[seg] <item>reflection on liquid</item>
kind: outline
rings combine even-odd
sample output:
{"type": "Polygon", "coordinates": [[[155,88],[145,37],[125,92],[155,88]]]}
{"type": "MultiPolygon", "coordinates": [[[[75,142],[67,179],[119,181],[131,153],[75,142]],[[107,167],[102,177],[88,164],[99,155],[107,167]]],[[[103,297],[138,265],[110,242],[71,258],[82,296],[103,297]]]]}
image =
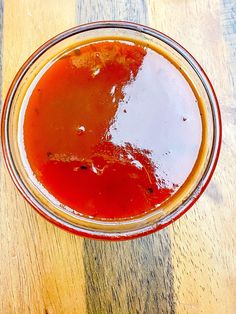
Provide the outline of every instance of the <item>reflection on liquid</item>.
{"type": "Polygon", "coordinates": [[[27,158],[31,168],[40,183],[63,204],[82,214],[99,218],[126,218],[138,215],[157,207],[172,195],[186,180],[195,163],[201,143],[201,119],[196,98],[188,83],[178,70],[165,58],[153,50],[128,42],[99,42],[76,49],[54,63],[39,80],[29,100],[25,114],[24,125],[24,141],[27,158]]]}
{"type": "Polygon", "coordinates": [[[202,124],[199,109],[196,98],[188,83],[176,68],[166,59],[152,50],[148,49],[141,68],[135,80],[123,87],[124,99],[119,102],[119,106],[109,131],[111,135],[111,141],[116,145],[124,145],[128,143],[133,146],[149,152],[148,156],[155,167],[156,177],[164,180],[169,187],[173,187],[173,183],[181,186],[191,171],[196,160],[201,144],[202,124]]]}

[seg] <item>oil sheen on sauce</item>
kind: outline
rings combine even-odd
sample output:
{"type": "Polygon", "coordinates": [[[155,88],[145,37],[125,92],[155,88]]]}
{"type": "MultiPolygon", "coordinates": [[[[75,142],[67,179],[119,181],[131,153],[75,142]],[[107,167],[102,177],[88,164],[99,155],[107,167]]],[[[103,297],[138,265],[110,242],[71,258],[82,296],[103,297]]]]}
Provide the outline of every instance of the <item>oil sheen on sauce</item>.
{"type": "Polygon", "coordinates": [[[72,49],[52,63],[39,79],[29,98],[25,112],[23,125],[24,147],[28,162],[38,182],[55,198],[62,204],[80,214],[101,219],[117,219],[135,217],[159,207],[164,202],[171,199],[184,184],[190,175],[199,156],[203,130],[199,100],[185,77],[175,65],[157,51],[140,43],[124,40],[102,40],[72,49]]]}

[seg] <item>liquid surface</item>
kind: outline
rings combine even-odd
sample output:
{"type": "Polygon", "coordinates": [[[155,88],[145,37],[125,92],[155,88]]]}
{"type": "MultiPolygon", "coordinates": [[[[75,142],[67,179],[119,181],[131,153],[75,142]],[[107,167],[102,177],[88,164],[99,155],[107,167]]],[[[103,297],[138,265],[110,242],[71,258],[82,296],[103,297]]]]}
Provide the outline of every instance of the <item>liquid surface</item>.
{"type": "Polygon", "coordinates": [[[23,131],[25,152],[30,166],[39,183],[62,204],[81,214],[92,217],[114,219],[134,217],[158,207],[165,201],[171,198],[186,181],[190,174],[197,159],[202,140],[202,124],[198,100],[185,77],[171,62],[156,51],[136,43],[125,41],[102,41],[85,45],[71,51],[56,61],[41,75],[28,101],[24,117],[23,131]]]}

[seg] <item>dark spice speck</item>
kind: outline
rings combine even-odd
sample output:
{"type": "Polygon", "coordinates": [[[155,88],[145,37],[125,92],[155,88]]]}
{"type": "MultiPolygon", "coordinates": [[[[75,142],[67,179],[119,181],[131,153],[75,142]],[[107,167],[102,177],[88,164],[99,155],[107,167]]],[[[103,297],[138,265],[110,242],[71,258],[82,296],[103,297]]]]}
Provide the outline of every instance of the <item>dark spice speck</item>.
{"type": "Polygon", "coordinates": [[[87,170],[89,168],[85,165],[83,165],[79,167],[81,168],[79,169],[83,170],[87,170]]]}

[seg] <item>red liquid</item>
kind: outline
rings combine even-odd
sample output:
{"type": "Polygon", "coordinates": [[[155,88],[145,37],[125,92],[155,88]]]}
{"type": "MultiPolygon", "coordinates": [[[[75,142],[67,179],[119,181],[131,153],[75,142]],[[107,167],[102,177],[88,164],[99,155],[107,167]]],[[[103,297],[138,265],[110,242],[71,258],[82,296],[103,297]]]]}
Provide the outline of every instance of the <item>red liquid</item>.
{"type": "Polygon", "coordinates": [[[33,91],[26,109],[24,121],[24,142],[27,158],[31,168],[38,181],[60,202],[81,214],[98,218],[127,218],[139,215],[157,207],[173,195],[184,184],[191,172],[197,159],[202,139],[202,126],[198,102],[195,95],[184,76],[166,59],[155,51],[138,44],[127,42],[102,42],[90,44],[70,52],[52,64],[41,77],[33,91]]]}

